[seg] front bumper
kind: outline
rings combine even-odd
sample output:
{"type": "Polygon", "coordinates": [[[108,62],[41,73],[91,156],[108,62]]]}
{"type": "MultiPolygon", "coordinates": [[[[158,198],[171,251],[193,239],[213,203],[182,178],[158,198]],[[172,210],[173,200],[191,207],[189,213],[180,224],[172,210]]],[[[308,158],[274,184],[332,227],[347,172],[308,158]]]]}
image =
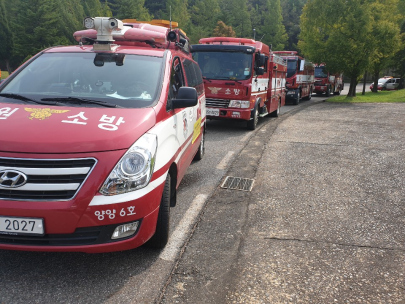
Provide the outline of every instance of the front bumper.
{"type": "Polygon", "coordinates": [[[210,119],[230,119],[247,120],[247,121],[251,119],[251,115],[252,111],[251,109],[231,108],[207,108],[207,117],[210,119]]]}
{"type": "MultiPolygon", "coordinates": [[[[112,151],[91,154],[98,162],[74,198],[70,200],[29,200],[14,200],[0,199],[0,215],[7,217],[30,218],[36,218],[43,219],[44,235],[35,235],[31,234],[19,235],[12,233],[0,232],[0,249],[28,251],[38,251],[81,252],[94,253],[126,250],[137,247],[145,243],[155,232],[158,213],[164,185],[166,173],[162,171],[159,177],[153,176],[151,181],[147,187],[121,195],[105,196],[98,194],[98,190],[117,161],[122,155],[124,151],[112,151]],[[126,223],[131,223],[139,220],[138,228],[134,234],[126,238],[112,240],[111,236],[116,227],[126,223]]],[[[5,157],[18,157],[15,155],[1,155],[5,157]]],[[[51,159],[58,157],[54,155],[47,155],[51,159]]],[[[65,155],[64,158],[71,158],[73,155],[65,155]]],[[[32,158],[40,158],[34,154],[32,158]]],[[[88,155],[81,155],[80,157],[88,157],[88,155]]]]}

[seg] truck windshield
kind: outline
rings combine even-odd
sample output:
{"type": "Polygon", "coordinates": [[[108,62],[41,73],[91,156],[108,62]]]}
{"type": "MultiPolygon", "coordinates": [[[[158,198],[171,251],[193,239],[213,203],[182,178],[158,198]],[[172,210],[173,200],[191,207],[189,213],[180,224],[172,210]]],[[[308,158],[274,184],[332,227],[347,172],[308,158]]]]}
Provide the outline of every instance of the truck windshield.
{"type": "MultiPolygon", "coordinates": [[[[29,64],[0,91],[4,94],[17,94],[35,100],[45,99],[49,101],[55,97],[56,101],[68,96],[67,103],[71,99],[84,99],[114,104],[120,107],[129,108],[147,107],[153,105],[158,97],[162,80],[162,66],[163,58],[126,54],[62,53],[45,53],[29,64]]],[[[90,103],[85,106],[98,107],[97,103],[90,103]]]]}
{"type": "Polygon", "coordinates": [[[252,74],[252,54],[248,54],[243,52],[225,52],[197,52],[193,53],[193,57],[195,61],[197,61],[202,71],[203,76],[209,79],[225,79],[242,80],[249,79],[252,74]]]}
{"type": "Polygon", "coordinates": [[[288,59],[287,62],[287,73],[286,77],[288,78],[291,77],[297,73],[297,60],[295,59],[288,59]]]}
{"type": "Polygon", "coordinates": [[[315,67],[315,78],[327,78],[328,75],[327,74],[325,67],[315,67]]]}

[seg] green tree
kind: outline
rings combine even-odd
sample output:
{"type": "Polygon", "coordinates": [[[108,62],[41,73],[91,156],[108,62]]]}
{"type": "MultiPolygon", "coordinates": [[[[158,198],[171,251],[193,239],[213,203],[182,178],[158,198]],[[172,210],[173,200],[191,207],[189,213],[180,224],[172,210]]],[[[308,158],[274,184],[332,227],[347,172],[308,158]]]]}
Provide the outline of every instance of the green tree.
{"type": "Polygon", "coordinates": [[[224,22],[220,21],[218,21],[216,26],[213,31],[213,36],[216,37],[236,37],[235,31],[233,30],[231,26],[227,26],[224,22]]]}
{"type": "Polygon", "coordinates": [[[56,0],[20,0],[15,8],[19,11],[18,18],[13,18],[12,23],[13,28],[18,35],[15,35],[14,39],[14,43],[13,55],[18,57],[20,61],[28,58],[34,55],[43,49],[51,46],[65,44],[70,40],[60,32],[60,16],[58,12],[59,7],[56,0]]]}
{"type": "MultiPolygon", "coordinates": [[[[375,16],[373,13],[374,8],[372,4],[380,1],[376,0],[338,0],[332,1],[314,0],[310,0],[304,7],[300,25],[301,27],[300,39],[298,46],[309,60],[319,63],[325,63],[328,68],[331,72],[344,72],[350,79],[350,86],[348,96],[356,96],[356,86],[359,80],[371,62],[377,40],[375,36],[375,16]]],[[[377,42],[384,44],[386,40],[382,40],[377,42]]]]}
{"type": "Polygon", "coordinates": [[[82,9],[84,10],[85,17],[89,16],[90,17],[99,17],[97,16],[106,17],[112,17],[113,15],[111,10],[109,7],[108,2],[112,3],[112,5],[116,2],[114,1],[104,1],[104,3],[100,2],[100,0],[80,0],[81,2],[82,9]]]}
{"type": "Polygon", "coordinates": [[[191,43],[197,43],[199,39],[205,37],[209,37],[216,25],[220,11],[218,0],[197,0],[191,5],[190,14],[191,20],[190,33],[187,33],[190,39],[191,43]]]}
{"type": "Polygon", "coordinates": [[[60,31],[61,36],[66,37],[66,43],[74,43],[73,34],[75,31],[83,29],[83,20],[85,16],[83,8],[81,4],[81,0],[57,0],[58,9],[58,13],[60,17],[60,21],[58,26],[60,31]]]}
{"type": "Polygon", "coordinates": [[[151,17],[149,13],[147,8],[144,7],[145,1],[146,0],[115,0],[116,4],[116,13],[115,17],[119,19],[137,19],[143,21],[147,21],[151,20],[151,17]]]}
{"type": "Polygon", "coordinates": [[[282,22],[283,20],[281,10],[280,0],[266,0],[263,4],[261,12],[262,12],[263,19],[262,24],[259,28],[262,35],[264,35],[262,41],[267,44],[272,46],[272,50],[284,50],[287,43],[288,37],[286,33],[285,28],[282,22]]]}
{"type": "Polygon", "coordinates": [[[288,50],[297,51],[298,49],[297,45],[298,43],[298,36],[300,32],[299,20],[302,13],[302,9],[307,2],[307,0],[282,0],[281,3],[283,22],[288,38],[287,44],[284,49],[288,50]]]}
{"type": "Polygon", "coordinates": [[[0,0],[0,42],[1,40],[0,49],[0,66],[4,64],[9,72],[11,72],[10,63],[11,55],[13,44],[13,40],[12,31],[10,30],[7,11],[6,10],[6,6],[5,4],[6,0],[0,0]]]}
{"type": "Polygon", "coordinates": [[[221,13],[219,16],[219,20],[223,21],[225,24],[229,24],[235,32],[237,37],[248,38],[253,38],[253,30],[251,22],[250,14],[248,10],[247,1],[245,0],[220,0],[219,5],[220,3],[221,13]]]}
{"type": "Polygon", "coordinates": [[[401,49],[401,41],[400,30],[398,24],[399,24],[396,20],[399,16],[396,9],[392,9],[393,4],[395,8],[395,0],[380,0],[371,4],[374,19],[372,32],[373,38],[374,36],[373,54],[370,59],[370,66],[374,76],[374,81],[373,92],[378,92],[378,87],[377,87],[380,71],[388,66],[395,53],[401,49]]]}

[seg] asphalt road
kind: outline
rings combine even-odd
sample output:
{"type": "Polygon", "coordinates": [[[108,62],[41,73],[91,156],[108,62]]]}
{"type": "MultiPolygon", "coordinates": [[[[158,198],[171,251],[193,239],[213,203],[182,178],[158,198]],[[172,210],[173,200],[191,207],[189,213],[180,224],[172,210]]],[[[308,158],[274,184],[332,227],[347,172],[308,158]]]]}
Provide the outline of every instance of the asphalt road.
{"type": "Polygon", "coordinates": [[[337,104],[320,102],[305,105],[284,115],[277,121],[271,121],[256,133],[227,170],[227,175],[255,179],[252,192],[238,191],[218,188],[210,198],[198,224],[158,303],[389,303],[405,303],[405,177],[405,137],[405,104],[337,104]]]}
{"type": "MultiPolygon", "coordinates": [[[[260,135],[261,129],[279,118],[266,118],[259,119],[259,129],[253,132],[246,130],[245,123],[239,122],[207,121],[206,154],[203,160],[192,164],[180,186],[178,193],[178,204],[171,212],[171,239],[166,249],[162,252],[152,250],[141,247],[130,251],[114,253],[90,255],[79,253],[50,253],[28,252],[0,251],[0,303],[53,303],[57,302],[70,303],[149,303],[160,296],[160,292],[170,276],[178,257],[195,226],[199,215],[212,194],[220,183],[238,154],[243,150],[252,136],[260,135]]],[[[282,110],[282,117],[287,113],[309,105],[323,99],[315,96],[309,101],[303,101],[297,106],[285,106],[282,110]]]]}

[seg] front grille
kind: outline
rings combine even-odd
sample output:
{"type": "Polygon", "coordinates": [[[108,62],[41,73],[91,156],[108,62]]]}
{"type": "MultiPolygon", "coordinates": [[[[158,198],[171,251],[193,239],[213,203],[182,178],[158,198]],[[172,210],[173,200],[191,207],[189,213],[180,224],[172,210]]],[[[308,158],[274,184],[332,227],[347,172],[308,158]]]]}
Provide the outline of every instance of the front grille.
{"type": "Polygon", "coordinates": [[[0,235],[0,244],[21,245],[48,246],[89,245],[95,243],[100,234],[100,229],[103,227],[92,227],[90,228],[78,228],[74,233],[70,234],[49,234],[42,236],[33,236],[27,235],[23,236],[5,235],[0,235]]]}
{"type": "Polygon", "coordinates": [[[216,99],[206,98],[206,107],[215,108],[228,108],[229,102],[231,101],[222,99],[216,99]]]}
{"type": "Polygon", "coordinates": [[[323,85],[321,81],[317,81],[313,83],[315,84],[313,85],[318,86],[322,86],[323,85]]]}
{"type": "Polygon", "coordinates": [[[92,158],[80,159],[28,159],[6,158],[0,158],[0,172],[7,172],[7,170],[12,170],[24,173],[27,178],[25,184],[20,187],[12,188],[4,186],[9,186],[7,181],[3,181],[3,187],[0,183],[0,199],[40,201],[59,200],[70,200],[74,197],[96,164],[96,159],[92,158]]]}

